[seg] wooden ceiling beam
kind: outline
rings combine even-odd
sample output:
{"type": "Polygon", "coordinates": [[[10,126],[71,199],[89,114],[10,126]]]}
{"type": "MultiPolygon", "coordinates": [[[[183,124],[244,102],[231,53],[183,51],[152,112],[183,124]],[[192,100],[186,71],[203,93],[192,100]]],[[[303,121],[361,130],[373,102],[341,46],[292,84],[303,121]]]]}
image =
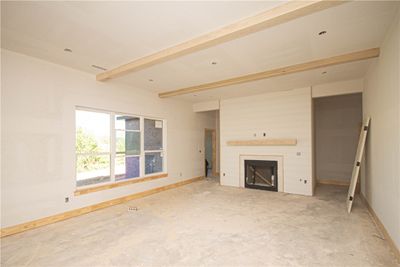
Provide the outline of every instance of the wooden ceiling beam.
{"type": "Polygon", "coordinates": [[[232,78],[223,80],[180,89],[159,93],[159,98],[165,98],[208,90],[233,85],[255,81],[289,74],[311,70],[319,68],[352,62],[362,60],[378,57],[380,53],[379,47],[365,50],[331,57],[288,66],[257,73],[232,78]]]}
{"type": "Polygon", "coordinates": [[[125,74],[143,69],[178,57],[238,38],[276,25],[282,24],[291,20],[311,14],[340,4],[346,2],[341,0],[334,1],[324,0],[316,0],[312,1],[292,1],[265,11],[254,16],[249,17],[229,25],[187,41],[152,54],[135,60],[115,68],[99,74],[95,77],[99,81],[103,81],[121,76],[125,74]]]}

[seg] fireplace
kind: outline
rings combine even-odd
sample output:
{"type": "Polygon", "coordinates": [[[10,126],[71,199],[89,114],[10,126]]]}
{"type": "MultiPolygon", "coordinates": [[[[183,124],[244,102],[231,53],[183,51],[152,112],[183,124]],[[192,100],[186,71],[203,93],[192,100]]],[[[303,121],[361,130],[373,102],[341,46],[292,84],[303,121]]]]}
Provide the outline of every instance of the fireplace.
{"type": "Polygon", "coordinates": [[[244,160],[245,167],[244,180],[246,188],[250,188],[266,190],[273,191],[278,191],[278,173],[277,169],[278,163],[277,161],[261,160],[244,160]]]}

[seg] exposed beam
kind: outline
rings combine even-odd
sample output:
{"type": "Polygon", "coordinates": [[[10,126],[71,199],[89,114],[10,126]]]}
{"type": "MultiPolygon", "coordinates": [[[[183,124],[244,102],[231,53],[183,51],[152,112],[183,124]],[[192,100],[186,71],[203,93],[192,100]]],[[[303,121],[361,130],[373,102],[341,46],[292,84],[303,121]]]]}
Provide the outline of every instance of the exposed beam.
{"type": "Polygon", "coordinates": [[[137,71],[184,55],[244,36],[279,24],[282,24],[291,20],[329,8],[345,2],[341,0],[337,1],[318,0],[312,1],[292,1],[239,21],[203,35],[141,58],[131,61],[131,62],[99,74],[95,77],[99,81],[103,81],[123,75],[129,72],[137,71]]]}
{"type": "Polygon", "coordinates": [[[370,49],[332,57],[317,60],[270,70],[262,72],[241,76],[219,81],[199,85],[175,90],[159,93],[159,97],[164,98],[197,92],[218,88],[226,86],[244,83],[264,79],[285,75],[325,67],[341,64],[378,57],[380,52],[379,47],[370,49]]]}

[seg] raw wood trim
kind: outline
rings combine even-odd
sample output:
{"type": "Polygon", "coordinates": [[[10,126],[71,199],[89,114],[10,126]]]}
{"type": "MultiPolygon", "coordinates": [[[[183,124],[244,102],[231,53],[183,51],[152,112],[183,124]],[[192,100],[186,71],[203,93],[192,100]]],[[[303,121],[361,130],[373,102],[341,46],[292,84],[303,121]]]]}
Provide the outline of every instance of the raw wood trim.
{"type": "Polygon", "coordinates": [[[399,264],[400,264],[400,250],[395,243],[391,237],[383,224],[378,217],[375,212],[369,204],[364,195],[361,193],[360,195],[363,202],[367,208],[375,224],[381,233],[382,235],[383,233],[384,238],[388,243],[393,253],[399,264]]]}
{"type": "Polygon", "coordinates": [[[188,54],[229,41],[236,39],[255,32],[293,20],[328,8],[336,6],[346,1],[336,1],[316,0],[314,1],[292,1],[265,11],[253,16],[241,20],[216,30],[168,48],[130,62],[99,74],[95,77],[99,81],[103,81],[121,76],[129,72],[136,71],[188,54]]]}
{"type": "Polygon", "coordinates": [[[227,86],[250,82],[258,80],[264,79],[311,70],[319,68],[352,62],[362,60],[378,57],[380,53],[380,49],[378,48],[369,49],[350,53],[331,57],[307,62],[288,66],[257,73],[241,76],[223,80],[180,89],[159,93],[159,98],[165,98],[180,95],[208,90],[227,86]]]}
{"type": "Polygon", "coordinates": [[[74,192],[74,195],[77,196],[94,192],[110,189],[123,186],[144,182],[148,181],[167,177],[168,175],[167,173],[163,173],[161,174],[155,175],[139,178],[132,178],[126,181],[117,182],[109,184],[91,187],[88,188],[78,189],[74,192]]]}
{"type": "Polygon", "coordinates": [[[297,145],[297,139],[263,139],[259,140],[239,140],[227,141],[227,145],[230,146],[292,146],[297,145]]]}
{"type": "MultiPolygon", "coordinates": [[[[350,185],[350,181],[337,180],[333,179],[317,179],[317,184],[330,185],[340,186],[344,186],[348,187],[350,185]]],[[[360,193],[361,189],[361,184],[360,180],[358,180],[355,191],[356,193],[360,193]]]]}
{"type": "Polygon", "coordinates": [[[99,203],[97,204],[81,208],[55,215],[25,223],[1,229],[1,237],[3,237],[15,234],[39,227],[43,226],[78,216],[101,209],[120,204],[132,200],[145,197],[156,193],[175,188],[194,182],[198,181],[204,178],[204,176],[197,177],[182,181],[172,184],[152,189],[142,192],[99,203]]]}
{"type": "Polygon", "coordinates": [[[350,185],[350,181],[337,180],[331,179],[318,179],[317,182],[318,184],[333,185],[344,186],[348,186],[350,185]]]}

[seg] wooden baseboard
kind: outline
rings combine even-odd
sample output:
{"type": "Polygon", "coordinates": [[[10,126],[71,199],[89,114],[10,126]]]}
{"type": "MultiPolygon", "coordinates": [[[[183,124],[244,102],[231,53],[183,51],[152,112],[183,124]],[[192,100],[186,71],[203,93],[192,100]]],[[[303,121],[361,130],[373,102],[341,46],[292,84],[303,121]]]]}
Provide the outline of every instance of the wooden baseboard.
{"type": "Polygon", "coordinates": [[[204,178],[204,176],[197,177],[186,180],[176,183],[156,188],[141,192],[126,196],[85,207],[69,211],[63,213],[50,216],[18,225],[8,227],[1,229],[1,233],[0,237],[4,237],[22,232],[50,224],[64,220],[78,216],[101,209],[116,205],[132,200],[140,198],[151,195],[156,193],[175,188],[191,183],[198,181],[204,178]]]}
{"type": "Polygon", "coordinates": [[[393,240],[382,223],[378,217],[375,212],[369,204],[364,195],[361,193],[360,195],[363,202],[367,208],[372,217],[375,224],[379,230],[383,235],[385,239],[388,243],[398,262],[400,265],[400,249],[398,248],[393,240]]]}
{"type": "Polygon", "coordinates": [[[348,181],[337,180],[331,179],[318,179],[317,182],[319,184],[335,185],[344,186],[349,186],[350,184],[350,182],[348,181]]]}
{"type": "MultiPolygon", "coordinates": [[[[348,187],[350,186],[350,182],[348,181],[339,180],[329,179],[318,179],[317,182],[317,184],[332,185],[348,187]]],[[[361,191],[361,189],[360,180],[358,180],[355,191],[356,193],[360,193],[361,191]]]]}
{"type": "Polygon", "coordinates": [[[106,190],[118,187],[129,185],[136,183],[146,182],[152,180],[169,177],[167,173],[163,173],[161,174],[144,177],[135,178],[120,182],[116,182],[109,184],[97,186],[86,188],[77,189],[74,193],[75,196],[96,192],[103,190],[106,190]]]}

